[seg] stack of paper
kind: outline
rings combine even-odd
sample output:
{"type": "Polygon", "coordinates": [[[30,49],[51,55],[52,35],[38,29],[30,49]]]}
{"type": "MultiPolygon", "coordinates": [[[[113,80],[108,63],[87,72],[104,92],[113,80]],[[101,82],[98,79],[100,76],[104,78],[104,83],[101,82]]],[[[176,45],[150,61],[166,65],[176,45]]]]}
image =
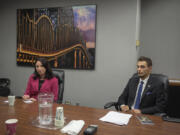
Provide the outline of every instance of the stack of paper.
{"type": "Polygon", "coordinates": [[[129,121],[129,119],[130,119],[132,115],[130,114],[126,114],[118,112],[111,111],[107,113],[104,117],[100,118],[101,121],[113,123],[119,125],[127,125],[129,121]]]}

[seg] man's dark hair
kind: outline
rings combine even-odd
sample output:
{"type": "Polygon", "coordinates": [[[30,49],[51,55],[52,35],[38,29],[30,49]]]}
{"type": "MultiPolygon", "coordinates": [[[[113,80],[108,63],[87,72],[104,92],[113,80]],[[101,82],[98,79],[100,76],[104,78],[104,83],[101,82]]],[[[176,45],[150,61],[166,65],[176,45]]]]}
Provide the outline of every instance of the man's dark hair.
{"type": "Polygon", "coordinates": [[[139,61],[145,61],[146,62],[148,67],[152,66],[152,60],[149,58],[144,56],[140,56],[138,60],[139,61]]]}
{"type": "MultiPolygon", "coordinates": [[[[46,70],[45,77],[46,79],[50,79],[54,76],[52,70],[48,61],[46,58],[44,58],[40,57],[36,59],[35,66],[38,60],[39,61],[43,64],[42,65],[46,70]]],[[[32,78],[35,79],[40,78],[40,76],[36,70],[36,65],[35,67],[35,71],[34,72],[35,76],[32,78]]]]}

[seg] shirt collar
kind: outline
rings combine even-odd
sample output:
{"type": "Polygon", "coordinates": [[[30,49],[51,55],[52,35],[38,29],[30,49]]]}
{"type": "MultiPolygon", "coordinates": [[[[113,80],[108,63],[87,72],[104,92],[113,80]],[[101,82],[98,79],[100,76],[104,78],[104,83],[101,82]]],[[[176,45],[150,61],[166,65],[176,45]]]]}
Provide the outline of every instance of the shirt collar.
{"type": "Polygon", "coordinates": [[[143,80],[140,78],[140,82],[143,81],[144,83],[145,84],[146,84],[148,80],[150,75],[148,76],[143,80]]]}

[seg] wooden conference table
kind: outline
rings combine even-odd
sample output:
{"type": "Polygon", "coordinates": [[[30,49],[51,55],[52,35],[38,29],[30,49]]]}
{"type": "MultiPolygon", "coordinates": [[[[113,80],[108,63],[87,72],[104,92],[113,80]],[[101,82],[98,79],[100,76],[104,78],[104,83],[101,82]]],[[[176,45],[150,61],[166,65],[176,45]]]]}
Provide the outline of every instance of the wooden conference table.
{"type": "MultiPolygon", "coordinates": [[[[175,123],[167,122],[162,120],[161,118],[162,117],[146,115],[156,124],[152,125],[142,125],[136,118],[134,114],[133,115],[130,120],[127,126],[120,126],[100,121],[99,118],[105,115],[109,110],[99,109],[84,107],[68,105],[60,104],[56,104],[56,102],[53,106],[53,113],[55,114],[56,107],[59,106],[63,106],[64,108],[64,114],[67,119],[66,121],[68,122],[72,120],[83,120],[85,121],[85,125],[82,130],[81,129],[80,135],[82,135],[84,130],[91,124],[97,124],[98,126],[98,130],[96,134],[97,135],[180,135],[180,125],[179,123],[175,123]]],[[[38,106],[37,102],[31,103],[32,104],[27,104],[22,101],[22,99],[16,99],[15,104],[14,106],[9,106],[8,103],[3,102],[7,100],[7,98],[6,97],[0,97],[0,135],[5,135],[6,133],[5,120],[12,118],[14,118],[18,119],[18,121],[16,135],[64,135],[59,131],[61,130],[52,130],[40,128],[32,126],[32,119],[37,117],[38,115],[38,106]]]]}

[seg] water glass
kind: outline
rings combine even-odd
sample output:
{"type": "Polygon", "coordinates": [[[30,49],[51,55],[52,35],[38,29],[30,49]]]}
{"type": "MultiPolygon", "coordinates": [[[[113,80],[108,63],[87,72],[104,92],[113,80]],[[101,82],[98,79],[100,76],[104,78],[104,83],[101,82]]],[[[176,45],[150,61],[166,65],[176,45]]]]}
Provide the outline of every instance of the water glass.
{"type": "Polygon", "coordinates": [[[40,125],[50,125],[52,121],[52,108],[54,96],[52,93],[40,93],[38,96],[39,113],[39,121],[40,125]]]}
{"type": "Polygon", "coordinates": [[[8,96],[8,101],[10,106],[14,106],[15,98],[15,96],[8,96]]]}

